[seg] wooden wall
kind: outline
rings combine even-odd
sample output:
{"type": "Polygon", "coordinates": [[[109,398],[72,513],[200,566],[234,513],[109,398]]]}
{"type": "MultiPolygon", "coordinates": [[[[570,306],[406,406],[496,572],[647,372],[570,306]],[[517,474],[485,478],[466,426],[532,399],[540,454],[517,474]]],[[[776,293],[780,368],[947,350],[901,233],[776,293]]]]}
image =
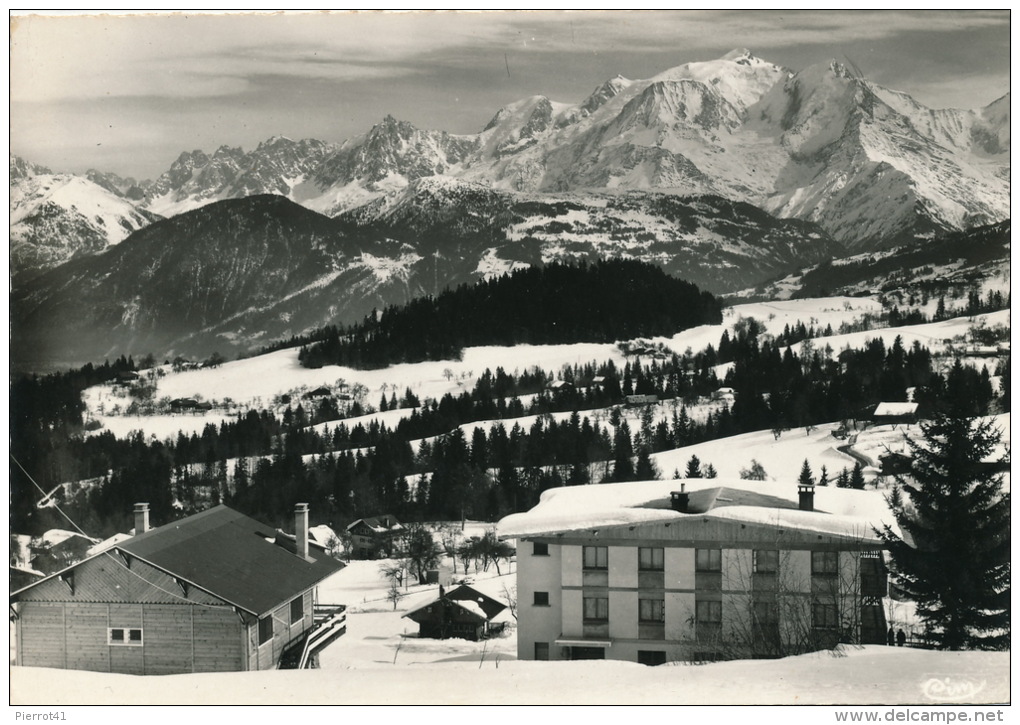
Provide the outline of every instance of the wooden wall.
{"type": "Polygon", "coordinates": [[[19,603],[17,626],[17,664],[24,666],[49,667],[145,675],[242,670],[244,665],[241,621],[231,608],[188,605],[69,602],[31,602],[19,603]],[[142,646],[109,644],[109,628],[142,629],[142,646]]]}

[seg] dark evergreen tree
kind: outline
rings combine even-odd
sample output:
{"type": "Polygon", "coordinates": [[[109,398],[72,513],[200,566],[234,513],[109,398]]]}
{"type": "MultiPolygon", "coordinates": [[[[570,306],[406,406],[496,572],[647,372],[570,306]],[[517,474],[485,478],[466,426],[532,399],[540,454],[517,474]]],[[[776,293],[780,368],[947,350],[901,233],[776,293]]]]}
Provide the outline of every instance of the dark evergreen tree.
{"type": "Polygon", "coordinates": [[[909,475],[898,477],[898,485],[909,500],[909,506],[900,494],[889,499],[900,529],[899,533],[888,525],[879,533],[889,548],[894,574],[900,587],[917,603],[917,610],[939,649],[1008,649],[1010,625],[1010,494],[1003,490],[1003,476],[986,463],[1001,437],[989,422],[976,422],[967,417],[946,415],[921,424],[923,441],[908,441],[914,457],[909,475]]]}
{"type": "Polygon", "coordinates": [[[692,455],[687,464],[685,475],[686,478],[699,478],[703,477],[703,473],[701,469],[700,461],[696,455],[692,455]]]}
{"type": "Polygon", "coordinates": [[[865,486],[865,480],[863,474],[862,466],[860,462],[856,462],[850,474],[849,481],[849,487],[858,490],[863,490],[865,486]]]}
{"type": "Polygon", "coordinates": [[[818,481],[818,486],[823,487],[829,486],[829,478],[827,468],[824,464],[821,469],[818,481]]]}
{"type": "Polygon", "coordinates": [[[805,459],[803,463],[801,471],[798,478],[798,484],[811,486],[815,483],[813,474],[807,459],[805,459]]]}

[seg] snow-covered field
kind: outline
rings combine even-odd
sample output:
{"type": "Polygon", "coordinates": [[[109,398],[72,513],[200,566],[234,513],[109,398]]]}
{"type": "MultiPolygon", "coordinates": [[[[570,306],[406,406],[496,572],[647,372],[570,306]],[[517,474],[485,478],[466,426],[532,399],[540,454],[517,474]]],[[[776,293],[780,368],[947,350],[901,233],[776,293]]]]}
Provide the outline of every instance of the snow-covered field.
{"type": "MultiPolygon", "coordinates": [[[[367,391],[366,403],[374,405],[382,394],[401,396],[407,388],[420,398],[439,398],[448,393],[456,395],[473,388],[477,379],[486,369],[519,373],[537,367],[555,375],[564,365],[613,362],[621,366],[627,359],[615,344],[581,344],[564,345],[467,348],[462,359],[397,365],[378,370],[356,370],[336,365],[310,370],[299,365],[296,349],[287,349],[210,368],[168,374],[158,380],[155,398],[197,398],[208,401],[229,401],[240,407],[268,408],[277,396],[343,382],[350,386],[361,384],[367,391]]],[[[878,312],[882,306],[871,298],[836,297],[743,304],[726,309],[723,324],[699,326],[672,336],[651,339],[678,353],[703,350],[709,344],[717,346],[724,330],[731,330],[741,319],[753,317],[774,334],[799,321],[817,328],[853,321],[866,312],[878,312]]],[[[114,393],[112,386],[106,385],[87,389],[84,397],[90,416],[119,437],[136,430],[159,439],[174,436],[180,431],[199,434],[207,423],[218,424],[229,417],[222,413],[134,416],[108,415],[111,405],[126,407],[130,400],[114,393]]],[[[825,339],[837,350],[846,345],[863,345],[865,340],[891,331],[876,331],[825,339]]],[[[950,330],[941,328],[928,337],[942,339],[950,330]]],[[[969,324],[964,318],[954,324],[963,332],[969,324]]],[[[401,415],[385,415],[386,423],[392,425],[401,415]]]]}
{"type": "MultiPolygon", "coordinates": [[[[492,657],[440,662],[415,661],[410,653],[396,661],[366,662],[357,668],[149,677],[11,667],[11,704],[62,707],[66,705],[690,705],[934,705],[938,706],[1010,702],[1010,653],[937,652],[872,645],[846,649],[839,653],[821,652],[772,661],[738,661],[691,666],[650,666],[614,661],[558,662],[508,661],[492,657]],[[948,700],[943,693],[958,693],[948,700]]],[[[784,722],[821,722],[818,710],[806,714],[786,710],[784,722]]]]}

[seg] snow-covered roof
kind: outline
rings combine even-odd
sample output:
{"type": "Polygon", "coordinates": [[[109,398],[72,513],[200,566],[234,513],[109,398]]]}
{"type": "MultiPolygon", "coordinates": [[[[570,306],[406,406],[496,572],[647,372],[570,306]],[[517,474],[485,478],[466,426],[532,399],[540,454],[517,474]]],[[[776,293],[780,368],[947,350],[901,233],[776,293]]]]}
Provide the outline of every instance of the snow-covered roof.
{"type": "Polygon", "coordinates": [[[43,548],[50,548],[64,542],[71,538],[78,537],[92,541],[96,544],[99,540],[73,531],[56,529],[52,529],[45,532],[40,539],[38,547],[43,548]]]}
{"type": "Polygon", "coordinates": [[[92,547],[87,551],[86,555],[91,556],[103,552],[128,539],[132,538],[132,534],[122,533],[117,533],[92,547]]]}
{"type": "Polygon", "coordinates": [[[876,416],[908,416],[916,414],[918,404],[911,402],[881,402],[876,407],[873,414],[876,416]]]}
{"type": "Polygon", "coordinates": [[[578,486],[550,489],[542,494],[539,504],[527,512],[510,515],[499,522],[498,531],[501,537],[520,537],[569,532],[617,526],[677,521],[690,516],[706,517],[749,523],[773,525],[822,533],[873,539],[873,528],[888,523],[896,530],[894,518],[881,492],[823,487],[815,488],[814,511],[800,511],[797,482],[774,482],[716,478],[654,481],[578,486]],[[696,498],[704,500],[697,512],[681,513],[670,509],[670,493],[680,489],[682,483],[694,503],[696,498]]]}
{"type": "Polygon", "coordinates": [[[321,524],[309,528],[308,532],[310,537],[317,543],[323,546],[327,546],[331,540],[336,538],[336,534],[332,528],[325,524],[321,524]]]}

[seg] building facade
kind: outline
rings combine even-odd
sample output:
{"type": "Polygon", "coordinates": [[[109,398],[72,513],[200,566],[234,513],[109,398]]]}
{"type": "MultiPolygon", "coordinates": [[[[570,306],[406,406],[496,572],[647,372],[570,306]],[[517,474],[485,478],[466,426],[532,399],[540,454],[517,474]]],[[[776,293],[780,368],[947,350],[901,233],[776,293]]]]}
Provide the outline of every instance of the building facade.
{"type": "Polygon", "coordinates": [[[307,506],[298,504],[295,536],[279,535],[258,522],[222,505],[160,528],[149,530],[147,508],[136,508],[136,536],[11,594],[11,612],[15,623],[16,665],[138,674],[164,674],[271,669],[279,667],[290,650],[299,650],[295,661],[307,663],[309,642],[322,646],[343,633],[342,609],[322,607],[316,600],[316,584],[343,567],[307,539],[307,506]]]}
{"type": "Polygon", "coordinates": [[[885,643],[886,628],[883,604],[886,578],[880,544],[856,517],[840,517],[813,509],[802,510],[797,485],[785,485],[788,498],[762,493],[777,486],[756,482],[730,482],[725,485],[703,480],[689,482],[701,488],[688,492],[684,512],[668,495],[678,481],[558,489],[530,512],[509,517],[499,524],[501,536],[518,535],[518,658],[523,659],[617,659],[649,664],[782,656],[831,647],[840,642],[885,643]],[[585,492],[605,499],[603,488],[637,487],[636,492],[621,488],[622,499],[603,505],[582,501],[585,492]]]}

